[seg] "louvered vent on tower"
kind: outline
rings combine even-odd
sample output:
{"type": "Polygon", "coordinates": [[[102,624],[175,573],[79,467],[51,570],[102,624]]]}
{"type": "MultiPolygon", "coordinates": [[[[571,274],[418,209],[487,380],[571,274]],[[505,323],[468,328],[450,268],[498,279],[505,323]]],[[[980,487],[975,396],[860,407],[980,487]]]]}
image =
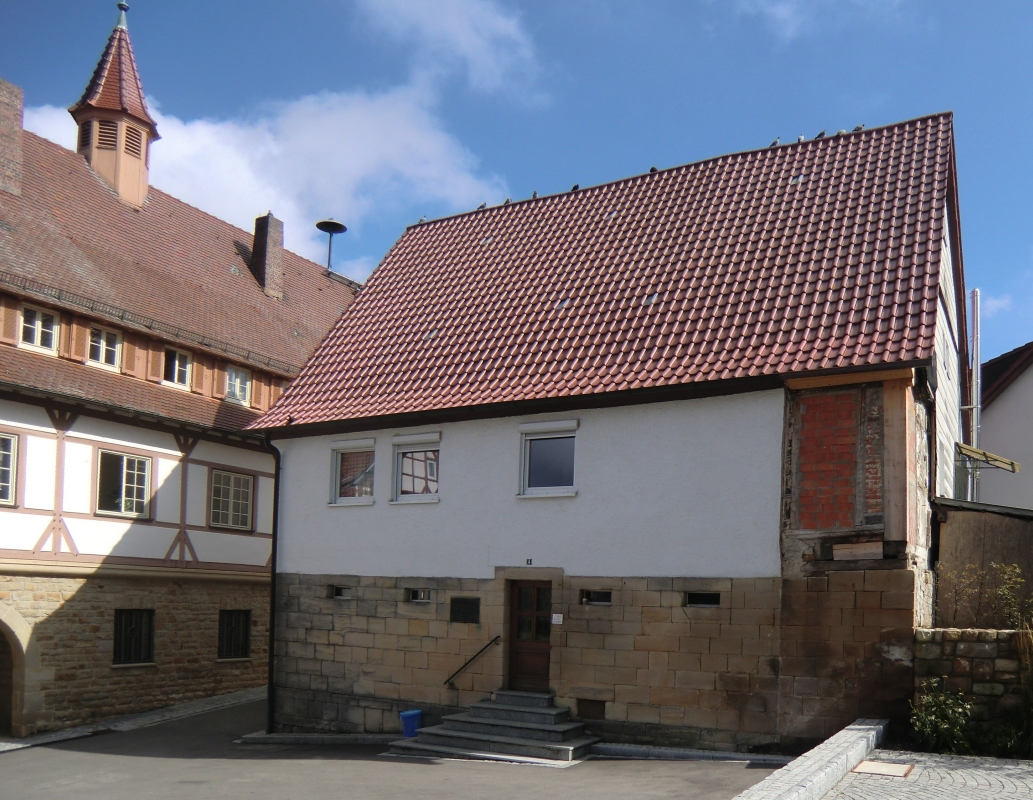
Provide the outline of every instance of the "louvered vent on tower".
{"type": "Polygon", "coordinates": [[[79,128],[79,149],[82,150],[90,147],[92,140],[92,121],[88,121],[81,124],[79,128]]]}
{"type": "Polygon", "coordinates": [[[124,147],[126,153],[136,158],[140,158],[142,154],[142,132],[138,129],[132,126],[126,125],[125,143],[124,147]]]}
{"type": "Polygon", "coordinates": [[[108,149],[113,150],[117,149],[117,123],[109,120],[100,120],[98,123],[97,147],[101,149],[108,149]]]}

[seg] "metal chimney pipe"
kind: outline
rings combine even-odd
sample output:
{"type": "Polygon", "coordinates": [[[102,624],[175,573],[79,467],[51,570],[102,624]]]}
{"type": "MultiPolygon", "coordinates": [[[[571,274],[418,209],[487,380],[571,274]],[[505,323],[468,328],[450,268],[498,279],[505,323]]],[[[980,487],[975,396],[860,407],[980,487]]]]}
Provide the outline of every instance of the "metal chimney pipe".
{"type": "MultiPolygon", "coordinates": [[[[972,402],[971,433],[972,447],[980,448],[981,418],[981,368],[980,289],[973,289],[971,293],[972,303],[972,362],[972,402]]],[[[972,490],[971,498],[974,502],[979,500],[979,472],[978,467],[973,466],[971,470],[972,478],[971,482],[972,490]]]]}

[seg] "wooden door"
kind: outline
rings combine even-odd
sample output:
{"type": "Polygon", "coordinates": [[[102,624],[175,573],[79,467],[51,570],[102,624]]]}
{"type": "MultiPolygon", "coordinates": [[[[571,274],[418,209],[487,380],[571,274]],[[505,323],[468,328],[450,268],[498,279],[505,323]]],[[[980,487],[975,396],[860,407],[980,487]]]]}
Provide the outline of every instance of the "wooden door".
{"type": "Polygon", "coordinates": [[[549,679],[551,623],[551,583],[538,581],[514,581],[511,586],[510,645],[510,689],[528,691],[549,691],[549,679]]]}

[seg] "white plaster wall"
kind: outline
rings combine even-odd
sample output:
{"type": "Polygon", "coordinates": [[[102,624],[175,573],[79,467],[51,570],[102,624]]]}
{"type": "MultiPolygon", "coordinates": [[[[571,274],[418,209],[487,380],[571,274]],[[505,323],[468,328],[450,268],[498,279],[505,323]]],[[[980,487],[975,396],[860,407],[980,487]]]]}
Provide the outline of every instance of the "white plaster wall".
{"type": "Polygon", "coordinates": [[[270,559],[272,540],[268,538],[260,538],[243,535],[203,532],[190,532],[190,538],[200,561],[205,562],[243,564],[255,566],[265,566],[270,559]]]}
{"type": "Polygon", "coordinates": [[[24,503],[27,508],[49,510],[53,510],[54,504],[56,460],[56,439],[29,435],[24,438],[25,447],[24,496],[24,503]]]}
{"type": "Polygon", "coordinates": [[[940,281],[935,338],[937,383],[936,398],[936,434],[937,462],[935,492],[940,497],[953,497],[955,490],[955,443],[961,440],[961,372],[958,337],[967,334],[957,329],[956,297],[950,243],[949,227],[945,218],[944,227],[945,234],[941,251],[940,270],[940,281]]]}
{"type": "Polygon", "coordinates": [[[779,519],[784,393],[778,390],[723,397],[531,417],[473,421],[437,426],[282,441],[279,569],[285,572],[480,578],[492,577],[496,566],[526,565],[561,568],[578,575],[741,577],[779,576],[779,519]],[[576,497],[518,498],[520,423],[534,419],[580,419],[575,450],[576,497]],[[435,504],[391,504],[391,434],[429,430],[441,431],[440,502],[435,504]],[[376,438],[374,506],[328,506],[332,442],[348,438],[376,438]]]}
{"type": "Polygon", "coordinates": [[[65,523],[80,553],[90,555],[160,559],[164,558],[177,534],[174,528],[151,526],[114,518],[100,518],[92,519],[66,518],[65,523]]]}
{"type": "Polygon", "coordinates": [[[31,551],[43,535],[51,520],[50,515],[26,514],[21,514],[14,510],[0,510],[0,550],[20,550],[31,551]]]}
{"type": "Polygon", "coordinates": [[[66,442],[65,446],[63,494],[62,507],[64,511],[83,513],[91,513],[91,484],[93,449],[90,445],[76,442],[66,442]]]}
{"type": "Polygon", "coordinates": [[[275,463],[272,455],[247,449],[231,447],[217,442],[199,441],[191,454],[191,458],[203,461],[208,461],[228,466],[235,466],[242,470],[273,473],[275,468],[275,463]]]}
{"type": "Polygon", "coordinates": [[[156,520],[162,522],[178,523],[180,519],[181,493],[181,466],[176,460],[157,458],[156,477],[157,482],[154,502],[155,506],[154,511],[156,520]]]}
{"type": "Polygon", "coordinates": [[[204,527],[207,521],[207,505],[208,471],[206,467],[194,464],[187,464],[187,491],[188,495],[187,512],[187,524],[191,526],[204,527]]]}
{"type": "Polygon", "coordinates": [[[1020,462],[1021,471],[1017,474],[993,469],[983,469],[980,474],[980,502],[1029,509],[1033,508],[1033,369],[1027,369],[989,406],[983,409],[981,423],[981,448],[995,454],[1020,462]]]}
{"type": "Polygon", "coordinates": [[[80,416],[69,430],[70,434],[86,439],[94,440],[104,444],[113,446],[122,445],[135,448],[143,448],[178,458],[179,452],[174,437],[170,434],[102,419],[80,416]]]}
{"type": "Polygon", "coordinates": [[[28,430],[33,430],[49,432],[54,432],[55,430],[46,412],[41,407],[4,400],[0,400],[0,422],[28,430]]]}
{"type": "Polygon", "coordinates": [[[259,477],[256,486],[256,495],[254,499],[255,515],[255,532],[259,533],[272,534],[272,529],[275,488],[275,482],[273,478],[259,477]]]}

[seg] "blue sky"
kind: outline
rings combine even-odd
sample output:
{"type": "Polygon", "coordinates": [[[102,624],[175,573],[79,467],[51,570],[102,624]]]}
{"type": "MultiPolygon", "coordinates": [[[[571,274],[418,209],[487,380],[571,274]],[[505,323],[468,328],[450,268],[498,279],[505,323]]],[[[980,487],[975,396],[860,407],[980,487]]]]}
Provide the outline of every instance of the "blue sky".
{"type": "MultiPolygon", "coordinates": [[[[943,110],[955,111],[963,240],[969,286],[983,289],[985,358],[1033,339],[1033,3],[878,0],[524,0],[338,0],[219,2],[133,0],[128,23],[146,91],[158,114],[162,139],[152,153],[152,183],[242,227],[269,208],[286,221],[288,246],[318,260],[325,251],[311,224],[324,215],[345,221],[351,230],[335,242],[335,267],[357,278],[364,278],[406,226],[422,216],[434,217],[502,200],[565,190],[718,155],[863,123],[870,127],[943,110]]],[[[26,126],[70,146],[73,132],[63,108],[78,99],[118,14],[110,0],[57,0],[33,4],[5,0],[0,15],[0,76],[26,89],[26,126]]]]}

